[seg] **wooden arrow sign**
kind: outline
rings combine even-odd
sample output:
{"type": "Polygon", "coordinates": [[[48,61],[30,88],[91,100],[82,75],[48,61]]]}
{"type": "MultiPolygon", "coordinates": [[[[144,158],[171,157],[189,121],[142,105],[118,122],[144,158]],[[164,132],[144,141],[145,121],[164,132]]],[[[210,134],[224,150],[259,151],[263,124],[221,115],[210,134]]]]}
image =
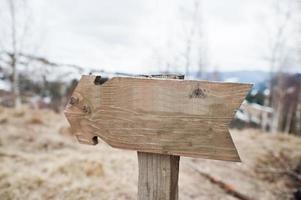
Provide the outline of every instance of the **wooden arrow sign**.
{"type": "Polygon", "coordinates": [[[194,157],[233,161],[240,161],[239,157],[228,130],[228,125],[250,89],[252,84],[214,82],[186,80],[119,77],[115,77],[99,85],[98,76],[82,76],[65,110],[65,114],[78,140],[83,143],[96,144],[98,136],[110,145],[117,148],[136,150],[140,152],[145,152],[194,157]]]}

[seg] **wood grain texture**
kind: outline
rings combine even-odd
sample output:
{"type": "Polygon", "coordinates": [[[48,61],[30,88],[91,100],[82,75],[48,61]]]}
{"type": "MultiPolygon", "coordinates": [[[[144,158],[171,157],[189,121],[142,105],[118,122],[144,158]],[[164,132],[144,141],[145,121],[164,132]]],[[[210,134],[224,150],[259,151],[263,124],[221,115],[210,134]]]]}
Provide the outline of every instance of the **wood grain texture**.
{"type": "MultiPolygon", "coordinates": [[[[138,200],[178,200],[178,186],[179,166],[180,156],[168,155],[141,152],[137,152],[138,158],[139,169],[138,186],[138,200]]],[[[184,79],[184,76],[179,76],[171,75],[167,76],[157,75],[156,78],[180,79],[184,79]]]]}
{"type": "Polygon", "coordinates": [[[178,185],[179,163],[180,157],[178,156],[166,155],[150,153],[138,152],[139,175],[138,180],[138,200],[178,200],[178,185]]]}
{"type": "Polygon", "coordinates": [[[96,144],[98,136],[112,146],[117,148],[137,150],[137,151],[175,155],[197,157],[233,161],[240,161],[239,157],[227,127],[251,87],[251,84],[227,83],[201,81],[164,79],[115,77],[100,85],[94,85],[95,76],[82,76],[82,77],[71,98],[70,103],[66,106],[65,114],[79,141],[83,143],[96,144]]]}

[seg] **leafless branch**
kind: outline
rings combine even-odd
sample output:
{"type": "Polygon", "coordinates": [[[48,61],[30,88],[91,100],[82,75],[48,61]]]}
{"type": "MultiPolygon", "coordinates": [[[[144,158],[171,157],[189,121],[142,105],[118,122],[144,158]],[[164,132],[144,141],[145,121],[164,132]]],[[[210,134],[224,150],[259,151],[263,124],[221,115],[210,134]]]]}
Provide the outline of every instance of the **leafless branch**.
{"type": "Polygon", "coordinates": [[[51,61],[43,57],[41,57],[33,55],[21,53],[17,54],[22,57],[28,58],[31,61],[37,61],[42,63],[42,64],[54,67],[67,67],[75,69],[79,71],[79,72],[83,72],[84,68],[80,66],[72,64],[59,63],[51,61]]]}

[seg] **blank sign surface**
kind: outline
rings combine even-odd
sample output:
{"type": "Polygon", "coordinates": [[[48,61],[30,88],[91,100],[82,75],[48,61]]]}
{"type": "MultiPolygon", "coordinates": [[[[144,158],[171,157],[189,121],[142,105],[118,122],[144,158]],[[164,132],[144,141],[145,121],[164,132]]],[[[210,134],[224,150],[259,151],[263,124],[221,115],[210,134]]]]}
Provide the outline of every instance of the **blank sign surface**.
{"type": "Polygon", "coordinates": [[[240,161],[239,157],[228,130],[228,126],[252,85],[251,84],[229,83],[185,80],[119,77],[112,78],[100,85],[95,83],[96,76],[82,76],[65,110],[65,114],[78,140],[83,143],[96,144],[99,137],[113,147],[154,153],[234,161],[240,161]]]}

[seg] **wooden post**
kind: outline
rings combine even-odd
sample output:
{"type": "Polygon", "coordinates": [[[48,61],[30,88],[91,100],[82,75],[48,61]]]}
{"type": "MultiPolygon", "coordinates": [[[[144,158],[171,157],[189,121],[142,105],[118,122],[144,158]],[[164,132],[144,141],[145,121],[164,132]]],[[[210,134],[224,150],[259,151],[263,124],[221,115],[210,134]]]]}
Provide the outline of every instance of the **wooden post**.
{"type": "Polygon", "coordinates": [[[138,183],[138,200],[178,200],[178,184],[179,164],[180,156],[176,156],[159,154],[139,152],[138,153],[139,174],[138,183]]]}
{"type": "MultiPolygon", "coordinates": [[[[138,159],[139,170],[138,181],[138,200],[178,200],[178,184],[179,166],[180,156],[167,155],[141,152],[137,151],[138,159]]],[[[161,75],[157,75],[156,78],[184,79],[184,76],[168,75],[167,76],[161,75]]]]}

